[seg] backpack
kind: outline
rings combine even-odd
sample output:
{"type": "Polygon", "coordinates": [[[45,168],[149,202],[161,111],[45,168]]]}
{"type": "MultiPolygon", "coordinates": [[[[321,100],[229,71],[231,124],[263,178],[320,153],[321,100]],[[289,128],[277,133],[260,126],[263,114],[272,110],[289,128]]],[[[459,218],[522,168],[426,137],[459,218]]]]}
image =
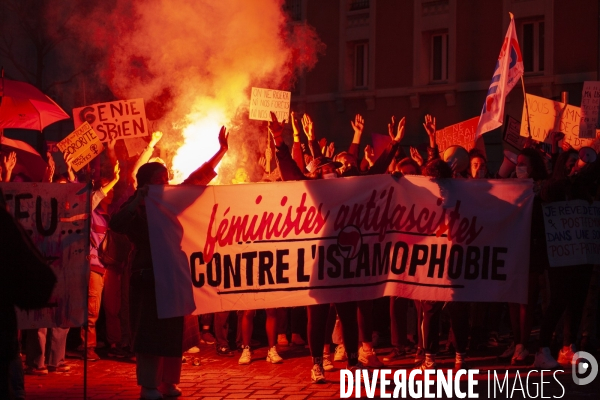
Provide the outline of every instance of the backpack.
{"type": "Polygon", "coordinates": [[[108,229],[102,241],[98,247],[98,259],[107,269],[115,270],[120,273],[124,271],[128,261],[129,255],[133,248],[133,247],[126,235],[118,233],[110,229],[108,229]]]}

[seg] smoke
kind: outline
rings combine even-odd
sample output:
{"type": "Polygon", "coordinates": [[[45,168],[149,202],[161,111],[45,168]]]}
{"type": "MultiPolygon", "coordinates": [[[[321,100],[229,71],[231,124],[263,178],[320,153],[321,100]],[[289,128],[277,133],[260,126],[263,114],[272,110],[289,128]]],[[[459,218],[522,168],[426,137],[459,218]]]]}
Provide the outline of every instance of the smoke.
{"type": "Polygon", "coordinates": [[[244,168],[251,177],[261,176],[257,161],[266,144],[267,136],[266,123],[249,122],[247,110],[251,86],[288,90],[299,73],[313,67],[324,48],[314,29],[305,24],[291,23],[282,6],[282,0],[254,0],[250,1],[228,0],[131,0],[104,3],[87,10],[76,30],[82,41],[99,49],[104,55],[104,62],[98,64],[98,76],[108,84],[118,98],[145,98],[148,118],[157,120],[154,126],[166,134],[159,145],[175,173],[174,183],[180,182],[218,150],[217,135],[222,124],[230,130],[229,150],[219,168],[219,183],[230,183],[238,168],[244,168]]]}

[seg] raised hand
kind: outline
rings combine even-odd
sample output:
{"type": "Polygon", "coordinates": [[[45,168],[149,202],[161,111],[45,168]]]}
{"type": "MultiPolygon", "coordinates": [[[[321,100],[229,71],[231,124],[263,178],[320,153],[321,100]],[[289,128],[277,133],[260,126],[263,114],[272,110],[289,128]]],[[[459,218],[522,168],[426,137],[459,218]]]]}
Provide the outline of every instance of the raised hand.
{"type": "Polygon", "coordinates": [[[411,146],[410,149],[410,155],[413,160],[420,166],[424,165],[423,164],[423,159],[421,155],[416,148],[411,146]]]}
{"type": "Polygon", "coordinates": [[[274,112],[270,112],[271,117],[271,121],[268,122],[268,128],[269,132],[273,137],[276,146],[280,146],[283,142],[282,135],[283,129],[283,125],[278,121],[276,116],[274,112]]]}
{"type": "Polygon", "coordinates": [[[150,146],[153,147],[160,141],[163,136],[163,133],[160,131],[155,131],[152,133],[152,137],[150,142],[150,146]]]}
{"type": "Polygon", "coordinates": [[[565,140],[564,139],[561,145],[563,151],[568,151],[572,149],[572,146],[565,140]]]}
{"type": "Polygon", "coordinates": [[[404,135],[405,131],[405,117],[403,117],[400,121],[398,125],[397,131],[395,137],[392,137],[393,140],[397,142],[400,142],[402,139],[404,135]]]}
{"type": "Polygon", "coordinates": [[[64,159],[68,170],[72,169],[73,155],[70,153],[66,153],[64,155],[64,159]]]}
{"type": "MultiPolygon", "coordinates": [[[[222,150],[228,150],[228,139],[229,135],[226,130],[226,126],[222,126],[219,133],[218,138],[219,143],[222,150]]],[[[162,132],[161,135],[162,137],[162,132]]]]}
{"type": "Polygon", "coordinates": [[[116,181],[118,181],[120,177],[120,168],[118,160],[115,164],[113,171],[114,172],[114,176],[113,180],[116,181]]]}
{"type": "Polygon", "coordinates": [[[302,124],[304,132],[307,137],[308,141],[315,140],[315,138],[313,122],[309,116],[306,112],[303,116],[302,120],[302,124]]]}
{"type": "Polygon", "coordinates": [[[258,163],[264,171],[265,169],[266,171],[266,160],[265,156],[260,156],[259,161],[258,159],[258,163]]]}
{"type": "Polygon", "coordinates": [[[435,117],[430,116],[432,115],[427,114],[425,117],[425,121],[423,125],[429,137],[430,144],[430,148],[434,148],[436,145],[436,121],[435,117]]]}
{"type": "Polygon", "coordinates": [[[335,153],[335,147],[334,142],[330,142],[326,149],[325,154],[325,156],[332,159],[335,153]]]}
{"type": "Polygon", "coordinates": [[[299,139],[300,131],[299,127],[299,123],[297,119],[294,111],[291,111],[290,116],[290,121],[292,126],[293,132],[294,140],[299,139]]]}
{"type": "Polygon", "coordinates": [[[48,166],[46,170],[45,179],[44,181],[48,182],[52,182],[52,178],[53,178],[56,166],[53,158],[50,152],[47,152],[48,166]]]}
{"type": "Polygon", "coordinates": [[[359,114],[358,113],[355,117],[354,121],[351,121],[351,124],[354,131],[356,135],[361,135],[364,129],[364,118],[359,114]]]}
{"type": "Polygon", "coordinates": [[[393,140],[395,135],[394,134],[395,120],[395,116],[392,116],[391,118],[391,122],[387,125],[388,129],[388,133],[391,139],[393,140]]]}
{"type": "Polygon", "coordinates": [[[10,152],[8,156],[4,156],[4,167],[7,173],[11,173],[14,168],[17,162],[17,159],[16,152],[10,152]]]}

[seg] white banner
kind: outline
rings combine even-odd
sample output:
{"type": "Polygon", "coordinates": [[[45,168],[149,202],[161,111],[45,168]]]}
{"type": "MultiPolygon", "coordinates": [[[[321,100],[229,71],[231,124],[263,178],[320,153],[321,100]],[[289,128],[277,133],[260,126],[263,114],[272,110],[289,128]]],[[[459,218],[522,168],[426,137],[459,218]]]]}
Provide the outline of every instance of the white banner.
{"type": "Polygon", "coordinates": [[[592,203],[582,200],[567,201],[550,203],[544,206],[544,216],[548,256],[551,267],[571,266],[585,264],[600,264],[600,202],[596,201],[592,203]]]}
{"type": "Polygon", "coordinates": [[[388,175],[325,180],[201,187],[195,186],[152,186],[146,204],[155,276],[159,318],[164,318],[193,313],[198,314],[227,310],[259,309],[369,299],[390,295],[431,300],[526,302],[532,201],[532,183],[528,180],[464,180],[452,179],[435,182],[425,177],[413,176],[396,179],[388,175]]]}
{"type": "Polygon", "coordinates": [[[82,326],[87,315],[87,299],[89,239],[89,231],[88,204],[89,192],[84,184],[30,183],[2,183],[1,185],[9,211],[31,236],[33,242],[45,257],[57,277],[57,283],[49,301],[50,307],[28,312],[17,310],[19,329],[32,329],[48,327],[77,327],[82,326]]]}

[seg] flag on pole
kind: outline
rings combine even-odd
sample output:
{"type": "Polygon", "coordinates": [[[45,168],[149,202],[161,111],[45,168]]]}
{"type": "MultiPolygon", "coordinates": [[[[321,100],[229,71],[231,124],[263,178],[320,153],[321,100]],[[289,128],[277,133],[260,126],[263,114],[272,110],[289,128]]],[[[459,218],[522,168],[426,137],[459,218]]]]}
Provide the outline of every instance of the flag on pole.
{"type": "Polygon", "coordinates": [[[521,53],[516,33],[515,25],[512,13],[510,13],[510,23],[500,53],[481,114],[475,137],[475,142],[483,134],[496,128],[503,124],[505,103],[506,97],[522,75],[524,71],[524,67],[521,53]]]}

